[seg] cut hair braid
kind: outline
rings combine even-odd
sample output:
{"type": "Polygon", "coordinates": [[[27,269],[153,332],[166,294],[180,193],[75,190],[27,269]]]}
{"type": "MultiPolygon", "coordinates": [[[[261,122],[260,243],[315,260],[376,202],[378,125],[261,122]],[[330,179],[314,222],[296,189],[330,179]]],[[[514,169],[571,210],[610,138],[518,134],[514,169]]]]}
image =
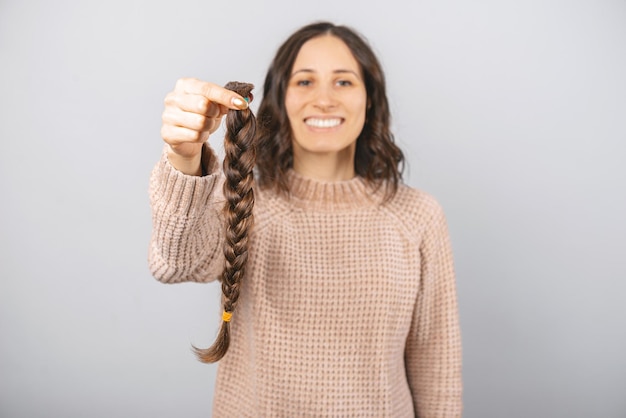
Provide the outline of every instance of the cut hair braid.
{"type": "MultiPolygon", "coordinates": [[[[225,178],[223,191],[225,198],[224,215],[226,223],[224,251],[225,263],[221,278],[223,298],[223,313],[221,326],[217,337],[212,346],[206,349],[192,348],[201,362],[211,363],[219,361],[227,352],[230,341],[230,318],[235,310],[240,293],[241,281],[245,274],[245,269],[248,257],[249,232],[253,225],[253,215],[254,195],[253,191],[254,179],[253,173],[256,157],[255,143],[256,135],[256,118],[248,107],[244,110],[230,110],[226,115],[225,156],[223,167],[225,178]]],[[[234,91],[248,100],[252,99],[251,91],[254,86],[248,83],[230,82],[224,88],[234,91]]]]}

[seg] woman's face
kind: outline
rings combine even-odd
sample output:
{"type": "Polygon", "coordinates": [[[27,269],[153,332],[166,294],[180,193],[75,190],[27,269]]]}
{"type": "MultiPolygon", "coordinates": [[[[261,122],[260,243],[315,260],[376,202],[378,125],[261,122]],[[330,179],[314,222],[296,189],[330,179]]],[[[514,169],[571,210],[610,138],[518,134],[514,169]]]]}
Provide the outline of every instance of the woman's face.
{"type": "Polygon", "coordinates": [[[364,126],[367,102],[367,94],[360,66],[345,43],[339,38],[328,35],[311,39],[302,46],[295,60],[286,92],[285,101],[286,110],[292,128],[294,158],[299,159],[305,158],[309,155],[340,154],[353,159],[356,146],[356,141],[364,126]]]}

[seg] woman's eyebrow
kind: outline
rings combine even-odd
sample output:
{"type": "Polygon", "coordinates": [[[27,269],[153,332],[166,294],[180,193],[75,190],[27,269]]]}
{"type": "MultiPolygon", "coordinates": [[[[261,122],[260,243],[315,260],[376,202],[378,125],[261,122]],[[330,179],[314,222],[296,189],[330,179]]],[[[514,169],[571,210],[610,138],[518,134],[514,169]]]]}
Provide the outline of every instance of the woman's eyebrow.
{"type": "Polygon", "coordinates": [[[297,74],[302,72],[307,73],[314,73],[315,71],[311,69],[306,69],[300,69],[295,71],[290,75],[293,76],[297,74]]]}
{"type": "MultiPolygon", "coordinates": [[[[337,69],[332,71],[335,74],[350,73],[360,78],[359,74],[353,70],[345,69],[337,69]]],[[[315,73],[316,71],[312,69],[306,68],[302,68],[304,69],[299,69],[293,72],[291,75],[292,76],[302,72],[305,73],[315,73]]]]}

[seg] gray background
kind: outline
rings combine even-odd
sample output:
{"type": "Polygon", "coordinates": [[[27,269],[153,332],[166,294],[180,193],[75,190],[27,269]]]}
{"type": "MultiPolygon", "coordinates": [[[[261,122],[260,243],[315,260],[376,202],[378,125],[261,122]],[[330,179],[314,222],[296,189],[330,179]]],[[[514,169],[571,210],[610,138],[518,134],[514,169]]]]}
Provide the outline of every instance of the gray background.
{"type": "MultiPolygon", "coordinates": [[[[408,156],[407,183],[436,195],[446,210],[455,249],[464,349],[465,418],[534,417],[626,417],[626,221],[626,80],[626,2],[617,0],[435,1],[388,0],[383,2],[339,1],[163,1],[133,0],[36,2],[0,0],[0,210],[0,417],[209,417],[215,368],[197,363],[190,351],[190,344],[209,345],[218,326],[217,285],[162,285],[151,278],[145,264],[150,225],[147,189],[149,172],[161,153],[160,122],[163,98],[180,76],[192,76],[222,84],[234,78],[260,84],[277,46],[296,28],[319,18],[355,26],[368,37],[386,69],[397,140],[408,156]]],[[[217,134],[211,142],[220,148],[217,134]]]]}

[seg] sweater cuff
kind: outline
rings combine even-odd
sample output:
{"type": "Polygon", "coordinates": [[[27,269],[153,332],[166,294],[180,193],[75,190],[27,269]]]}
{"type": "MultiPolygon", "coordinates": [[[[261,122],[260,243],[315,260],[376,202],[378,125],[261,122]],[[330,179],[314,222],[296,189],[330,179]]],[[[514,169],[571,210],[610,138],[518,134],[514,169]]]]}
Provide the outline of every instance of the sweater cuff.
{"type": "Polygon", "coordinates": [[[219,167],[218,159],[209,145],[205,144],[202,151],[203,170],[209,174],[202,176],[195,176],[187,175],[175,169],[170,163],[167,157],[167,146],[165,147],[160,160],[154,168],[150,179],[150,196],[153,205],[168,213],[192,217],[204,213],[208,205],[223,199],[220,191],[223,183],[223,175],[219,167]]]}

